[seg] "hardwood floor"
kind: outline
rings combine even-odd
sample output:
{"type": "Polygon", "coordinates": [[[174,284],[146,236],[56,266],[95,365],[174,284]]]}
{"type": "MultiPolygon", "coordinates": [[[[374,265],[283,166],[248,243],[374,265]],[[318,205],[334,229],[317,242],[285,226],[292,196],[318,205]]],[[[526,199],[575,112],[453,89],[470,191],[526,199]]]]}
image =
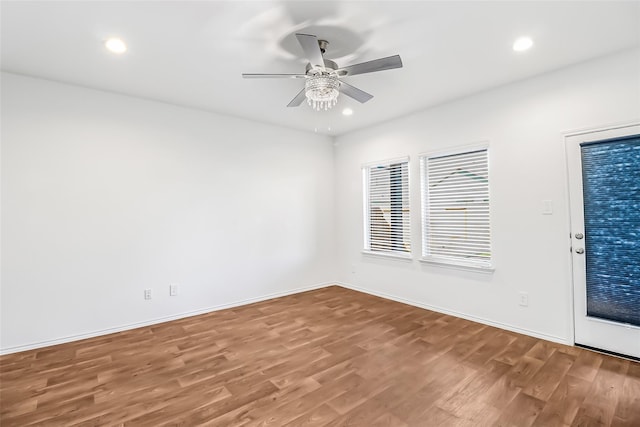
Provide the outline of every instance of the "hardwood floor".
{"type": "Polygon", "coordinates": [[[640,426],[640,364],[545,341],[340,288],[333,287],[96,338],[0,357],[0,426],[50,425],[217,426],[474,426],[478,425],[497,426],[640,426]]]}

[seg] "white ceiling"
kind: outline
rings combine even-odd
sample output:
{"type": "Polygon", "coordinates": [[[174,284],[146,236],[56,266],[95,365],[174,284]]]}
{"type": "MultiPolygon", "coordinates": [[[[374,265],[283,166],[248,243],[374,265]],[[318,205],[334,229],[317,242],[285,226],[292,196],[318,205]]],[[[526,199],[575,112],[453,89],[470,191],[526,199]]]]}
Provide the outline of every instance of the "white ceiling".
{"type": "Polygon", "coordinates": [[[640,2],[589,1],[509,2],[475,1],[463,2],[339,1],[257,2],[235,1],[48,1],[44,2],[2,1],[1,32],[1,65],[4,70],[248,118],[318,133],[337,135],[496,86],[625,49],[640,46],[640,2]],[[305,104],[297,108],[285,107],[303,86],[302,80],[242,80],[241,72],[290,73],[304,72],[305,62],[293,34],[298,31],[314,34],[331,42],[326,56],[342,66],[400,53],[405,68],[349,77],[344,80],[376,96],[364,105],[342,95],[335,110],[316,113],[305,104]],[[111,35],[124,38],[130,50],[119,57],[105,50],[102,42],[111,35]],[[514,40],[523,34],[534,38],[535,46],[527,53],[516,53],[510,48],[514,40]],[[340,112],[347,106],[354,110],[354,116],[344,117],[340,112]]]}

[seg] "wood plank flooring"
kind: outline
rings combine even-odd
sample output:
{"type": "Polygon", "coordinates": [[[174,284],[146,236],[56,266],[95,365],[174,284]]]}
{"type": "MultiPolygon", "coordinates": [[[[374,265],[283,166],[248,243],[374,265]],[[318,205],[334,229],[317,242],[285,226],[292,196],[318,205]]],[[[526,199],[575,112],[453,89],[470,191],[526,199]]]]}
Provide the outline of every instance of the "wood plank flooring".
{"type": "Polygon", "coordinates": [[[549,342],[336,287],[332,287],[143,328],[47,348],[0,357],[0,423],[1,427],[34,425],[61,426],[133,425],[138,426],[455,426],[640,426],[640,364],[549,342]]]}

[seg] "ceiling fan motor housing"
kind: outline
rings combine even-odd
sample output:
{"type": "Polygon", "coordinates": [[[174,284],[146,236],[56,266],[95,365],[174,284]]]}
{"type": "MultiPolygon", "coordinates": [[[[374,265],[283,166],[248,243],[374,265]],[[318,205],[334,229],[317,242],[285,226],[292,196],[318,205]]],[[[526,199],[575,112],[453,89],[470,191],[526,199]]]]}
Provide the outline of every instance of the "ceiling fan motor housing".
{"type": "MultiPolygon", "coordinates": [[[[326,71],[325,75],[326,74],[329,74],[338,69],[338,65],[333,61],[328,59],[323,58],[326,71]]],[[[312,63],[308,63],[306,67],[306,74],[308,75],[321,74],[323,70],[316,69],[310,64],[312,63]]]]}

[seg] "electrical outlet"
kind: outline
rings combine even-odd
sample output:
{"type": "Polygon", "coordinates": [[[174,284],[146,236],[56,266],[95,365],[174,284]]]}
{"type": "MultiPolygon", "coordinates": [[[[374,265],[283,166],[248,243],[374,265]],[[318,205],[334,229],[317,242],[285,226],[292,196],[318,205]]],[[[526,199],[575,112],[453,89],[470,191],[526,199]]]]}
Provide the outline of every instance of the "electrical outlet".
{"type": "Polygon", "coordinates": [[[147,300],[151,300],[152,298],[152,293],[151,289],[145,289],[144,292],[144,299],[147,300]]]}
{"type": "Polygon", "coordinates": [[[170,287],[169,292],[170,296],[176,296],[178,295],[178,291],[179,285],[177,284],[170,284],[170,287]]]}
{"type": "Polygon", "coordinates": [[[528,307],[529,303],[528,293],[524,292],[520,292],[519,295],[519,305],[524,307],[528,307]]]}
{"type": "Polygon", "coordinates": [[[354,274],[356,273],[356,266],[357,265],[353,264],[351,266],[351,273],[354,274]]]}

